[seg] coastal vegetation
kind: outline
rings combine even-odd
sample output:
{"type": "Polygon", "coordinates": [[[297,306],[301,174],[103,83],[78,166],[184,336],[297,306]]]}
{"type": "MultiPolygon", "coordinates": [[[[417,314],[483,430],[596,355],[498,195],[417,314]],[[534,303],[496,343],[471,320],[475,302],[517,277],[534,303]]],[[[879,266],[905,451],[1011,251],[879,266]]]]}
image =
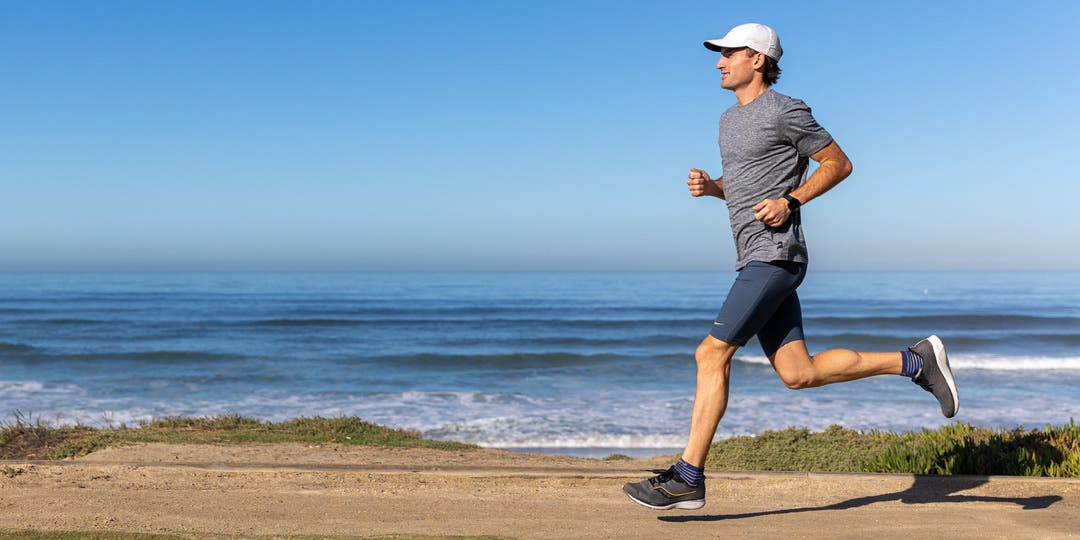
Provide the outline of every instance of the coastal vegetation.
{"type": "Polygon", "coordinates": [[[81,456],[103,447],[130,443],[153,442],[181,444],[218,444],[256,442],[268,443],[283,442],[330,443],[399,447],[417,447],[456,450],[472,448],[477,446],[457,442],[426,439],[414,431],[390,428],[365,421],[355,416],[343,416],[331,418],[302,417],[280,422],[270,422],[232,414],[210,417],[168,417],[142,423],[134,427],[124,425],[102,428],[79,425],[69,426],[53,425],[42,419],[16,413],[14,420],[0,423],[0,459],[58,459],[81,456]]]}
{"type": "Polygon", "coordinates": [[[1080,477],[1080,426],[1071,420],[1067,424],[1031,430],[1022,427],[1010,430],[986,428],[956,423],[933,430],[899,433],[878,431],[862,432],[833,425],[821,433],[803,428],[768,431],[756,436],[735,437],[714,443],[707,460],[706,467],[730,470],[867,472],[895,473],[1041,476],[1060,477],[1080,477]]]}
{"type": "MultiPolygon", "coordinates": [[[[1080,477],[1080,426],[1072,420],[1067,424],[1036,429],[995,429],[957,423],[917,432],[857,431],[833,425],[820,433],[794,427],[753,436],[734,437],[713,443],[706,466],[721,470],[859,472],[1080,477]]],[[[354,416],[297,418],[280,422],[271,422],[234,415],[207,417],[171,417],[145,422],[133,427],[124,425],[98,428],[81,425],[52,425],[43,419],[17,413],[12,421],[0,422],[0,459],[58,459],[80,456],[111,445],[150,442],[200,444],[299,442],[465,450],[479,448],[470,444],[426,439],[416,432],[377,425],[354,416]]],[[[8,467],[2,473],[14,477],[18,469],[8,467]]],[[[618,454],[608,459],[627,459],[618,454]]]]}

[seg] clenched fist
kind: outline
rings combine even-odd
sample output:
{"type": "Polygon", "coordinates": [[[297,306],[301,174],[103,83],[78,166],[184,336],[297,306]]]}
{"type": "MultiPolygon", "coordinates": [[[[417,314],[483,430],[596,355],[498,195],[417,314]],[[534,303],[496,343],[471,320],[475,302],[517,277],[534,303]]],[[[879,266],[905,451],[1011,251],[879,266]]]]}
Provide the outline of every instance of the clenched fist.
{"type": "Polygon", "coordinates": [[[755,213],[755,219],[764,223],[770,227],[776,228],[781,226],[791,217],[791,212],[785,199],[765,199],[752,208],[755,213]]]}
{"type": "Polygon", "coordinates": [[[690,194],[694,197],[699,197],[705,195],[709,195],[723,198],[723,192],[721,187],[717,185],[717,181],[713,181],[707,172],[692,167],[688,176],[687,183],[690,194]]]}

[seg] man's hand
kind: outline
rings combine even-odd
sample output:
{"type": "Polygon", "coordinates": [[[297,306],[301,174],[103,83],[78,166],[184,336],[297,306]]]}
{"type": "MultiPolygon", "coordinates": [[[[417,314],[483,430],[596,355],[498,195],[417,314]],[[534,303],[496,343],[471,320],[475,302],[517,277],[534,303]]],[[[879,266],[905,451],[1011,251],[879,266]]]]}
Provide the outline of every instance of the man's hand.
{"type": "Polygon", "coordinates": [[[791,212],[788,207],[788,203],[786,199],[765,199],[753,207],[755,214],[755,219],[761,221],[765,224],[770,227],[776,228],[781,226],[789,219],[791,212]]]}
{"type": "Polygon", "coordinates": [[[690,193],[693,197],[699,197],[704,195],[708,195],[723,198],[723,191],[716,181],[712,180],[707,172],[691,167],[687,182],[690,193]]]}

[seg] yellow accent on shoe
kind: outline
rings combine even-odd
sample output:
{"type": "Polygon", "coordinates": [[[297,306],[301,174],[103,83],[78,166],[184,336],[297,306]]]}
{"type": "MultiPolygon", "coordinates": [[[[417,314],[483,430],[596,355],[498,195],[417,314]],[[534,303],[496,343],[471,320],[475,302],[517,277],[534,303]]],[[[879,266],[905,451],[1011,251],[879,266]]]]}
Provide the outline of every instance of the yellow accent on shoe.
{"type": "Polygon", "coordinates": [[[669,496],[676,497],[692,494],[696,492],[696,490],[689,492],[678,494],[673,493],[668,490],[663,486],[658,486],[653,489],[655,490],[659,489],[665,491],[669,496]]]}

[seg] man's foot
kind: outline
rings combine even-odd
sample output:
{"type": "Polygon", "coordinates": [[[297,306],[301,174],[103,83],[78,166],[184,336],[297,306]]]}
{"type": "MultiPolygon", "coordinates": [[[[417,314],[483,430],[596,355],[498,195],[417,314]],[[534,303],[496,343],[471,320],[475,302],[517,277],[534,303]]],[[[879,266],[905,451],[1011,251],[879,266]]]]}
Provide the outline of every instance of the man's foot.
{"type": "Polygon", "coordinates": [[[951,418],[956,415],[959,407],[959,401],[955,382],[949,364],[945,347],[940,338],[932,334],[909,349],[923,359],[923,364],[921,372],[911,380],[926,390],[932,393],[939,402],[943,415],[947,418],[951,418]]]}
{"type": "Polygon", "coordinates": [[[623,490],[631,499],[639,504],[653,509],[664,510],[675,508],[684,509],[699,509],[705,505],[705,484],[703,480],[697,487],[686,484],[673,466],[665,471],[652,471],[660,474],[641,482],[625,484],[623,490]]]}

